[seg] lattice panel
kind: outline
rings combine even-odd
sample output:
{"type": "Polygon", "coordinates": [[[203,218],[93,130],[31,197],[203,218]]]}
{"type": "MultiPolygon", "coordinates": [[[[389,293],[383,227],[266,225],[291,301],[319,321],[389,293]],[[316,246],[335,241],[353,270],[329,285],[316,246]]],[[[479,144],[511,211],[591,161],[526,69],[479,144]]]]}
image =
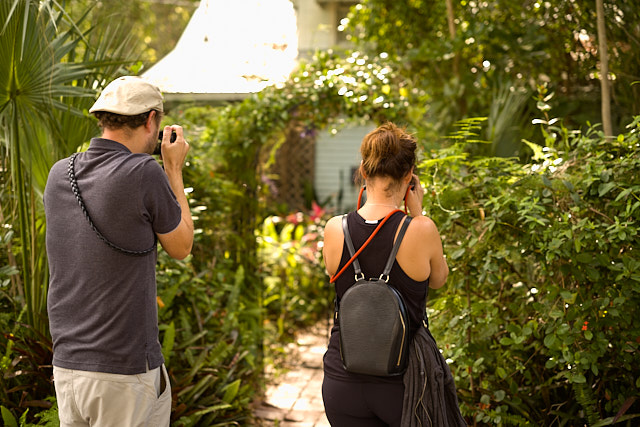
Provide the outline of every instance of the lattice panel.
{"type": "Polygon", "coordinates": [[[315,162],[315,135],[310,132],[306,132],[304,127],[299,125],[291,125],[286,133],[286,139],[277,152],[275,164],[272,170],[277,176],[276,185],[278,193],[275,197],[277,202],[287,204],[291,210],[307,210],[305,204],[311,201],[313,197],[315,162]]]}

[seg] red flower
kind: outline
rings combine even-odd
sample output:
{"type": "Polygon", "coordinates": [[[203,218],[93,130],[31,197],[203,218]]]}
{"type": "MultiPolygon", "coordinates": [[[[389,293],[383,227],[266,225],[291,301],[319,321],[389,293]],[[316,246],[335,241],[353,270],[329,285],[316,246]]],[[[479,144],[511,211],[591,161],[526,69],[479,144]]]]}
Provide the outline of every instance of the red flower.
{"type": "Polygon", "coordinates": [[[326,212],[323,208],[318,205],[314,200],[312,203],[312,211],[310,215],[312,221],[314,221],[317,219],[321,219],[322,217],[326,212]]]}
{"type": "Polygon", "coordinates": [[[585,321],[582,327],[582,330],[585,331],[588,329],[588,323],[590,322],[586,321],[585,321]]]}

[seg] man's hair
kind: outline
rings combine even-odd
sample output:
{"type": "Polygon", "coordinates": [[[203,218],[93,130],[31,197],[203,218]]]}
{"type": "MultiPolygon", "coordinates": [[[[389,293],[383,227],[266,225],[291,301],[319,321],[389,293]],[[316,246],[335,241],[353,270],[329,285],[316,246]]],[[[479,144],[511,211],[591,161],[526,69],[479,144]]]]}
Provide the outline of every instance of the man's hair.
{"type": "Polygon", "coordinates": [[[102,111],[97,111],[93,113],[98,120],[98,123],[101,128],[106,129],[115,130],[124,128],[135,129],[145,124],[151,112],[152,111],[156,111],[155,120],[157,125],[159,126],[162,118],[162,113],[156,110],[150,110],[150,111],[136,115],[123,115],[102,111]]]}

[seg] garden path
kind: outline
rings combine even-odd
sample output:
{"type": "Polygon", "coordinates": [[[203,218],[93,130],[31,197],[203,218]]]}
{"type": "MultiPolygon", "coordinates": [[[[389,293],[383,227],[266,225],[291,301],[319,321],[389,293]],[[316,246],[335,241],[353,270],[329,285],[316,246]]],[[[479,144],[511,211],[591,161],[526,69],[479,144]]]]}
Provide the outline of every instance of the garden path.
{"type": "Polygon", "coordinates": [[[330,427],[324,412],[321,390],[323,376],[322,363],[322,358],[327,346],[327,323],[324,321],[309,329],[299,333],[296,342],[289,345],[286,349],[288,368],[284,373],[274,378],[272,374],[267,375],[268,384],[263,402],[255,409],[254,414],[260,421],[260,426],[295,427],[330,427]]]}

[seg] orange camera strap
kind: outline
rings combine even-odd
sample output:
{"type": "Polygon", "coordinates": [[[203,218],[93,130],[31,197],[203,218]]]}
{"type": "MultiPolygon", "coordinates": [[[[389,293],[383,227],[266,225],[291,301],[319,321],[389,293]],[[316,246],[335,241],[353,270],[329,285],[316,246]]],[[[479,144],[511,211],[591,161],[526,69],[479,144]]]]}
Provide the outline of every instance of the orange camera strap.
{"type": "Polygon", "coordinates": [[[399,209],[395,209],[387,214],[380,222],[376,228],[373,232],[365,242],[354,254],[348,262],[343,266],[341,270],[337,273],[330,279],[330,283],[334,283],[337,279],[357,257],[364,249],[370,242],[380,229],[385,222],[394,214],[397,212],[403,212],[399,209]]]}

